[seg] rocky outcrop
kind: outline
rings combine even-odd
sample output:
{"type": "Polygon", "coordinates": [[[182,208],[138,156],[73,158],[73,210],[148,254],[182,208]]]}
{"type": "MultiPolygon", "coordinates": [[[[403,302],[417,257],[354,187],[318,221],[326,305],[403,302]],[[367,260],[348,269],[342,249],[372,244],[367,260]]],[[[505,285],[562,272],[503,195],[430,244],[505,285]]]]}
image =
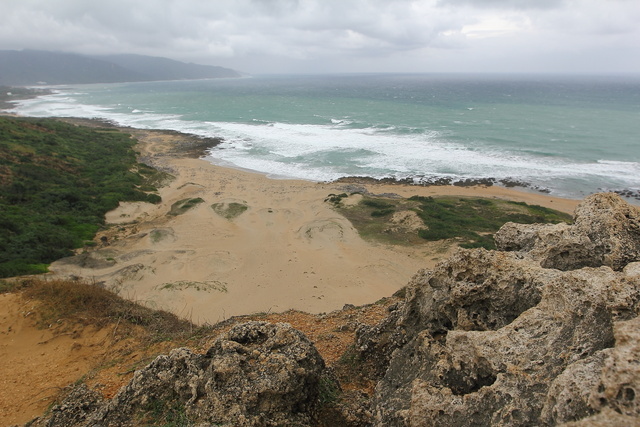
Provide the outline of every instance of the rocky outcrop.
{"type": "Polygon", "coordinates": [[[575,220],[573,225],[561,224],[549,225],[535,224],[531,225],[510,223],[504,225],[494,237],[499,250],[510,251],[517,251],[528,259],[538,261],[542,267],[559,269],[564,271],[586,267],[608,266],[617,271],[621,270],[629,263],[640,259],[640,210],[624,202],[615,192],[589,196],[575,210],[575,220]]]}
{"type": "Polygon", "coordinates": [[[80,384],[72,390],[61,404],[54,406],[46,419],[37,419],[27,425],[31,427],[44,426],[67,426],[84,425],[88,417],[100,408],[104,401],[101,394],[88,388],[85,384],[80,384]]]}
{"type": "Polygon", "coordinates": [[[614,329],[616,347],[597,352],[592,356],[581,360],[572,364],[553,381],[546,398],[541,418],[544,423],[548,425],[573,421],[585,417],[596,418],[592,416],[606,410],[610,410],[625,417],[636,417],[636,421],[625,425],[640,424],[640,401],[637,396],[640,391],[640,318],[637,317],[631,320],[617,323],[614,329]]]}
{"type": "Polygon", "coordinates": [[[496,240],[503,251],[461,250],[432,270],[419,272],[408,286],[406,301],[376,327],[358,329],[357,348],[362,359],[374,364],[380,377],[372,402],[377,426],[525,425],[557,425],[565,422],[632,419],[637,424],[640,406],[638,370],[640,355],[638,314],[640,310],[640,262],[640,238],[638,209],[624,204],[615,194],[589,196],[578,208],[574,225],[528,226],[509,224],[500,231],[496,240]],[[600,418],[603,413],[615,413],[616,417],[600,418]]]}
{"type": "Polygon", "coordinates": [[[175,419],[179,415],[192,422],[205,425],[242,426],[310,426],[317,410],[320,379],[325,371],[324,362],[313,345],[302,333],[283,323],[250,322],[236,326],[216,340],[206,354],[197,354],[186,348],[175,349],[168,355],[159,356],[151,364],[135,373],[133,379],[109,401],[96,404],[95,398],[82,391],[75,392],[51,413],[58,415],[68,411],[64,408],[86,408],[82,416],[53,417],[41,421],[40,425],[55,426],[117,426],[154,425],[153,416],[160,417],[170,415],[175,419]]]}
{"type": "Polygon", "coordinates": [[[432,269],[419,271],[408,285],[404,302],[389,307],[389,315],[375,327],[361,326],[357,329],[356,351],[363,370],[371,369],[378,381],[373,398],[349,390],[333,412],[319,407],[323,387],[334,393],[340,389],[311,342],[287,324],[252,322],[236,326],[218,339],[205,355],[183,348],[162,356],[143,369],[109,402],[82,386],[37,425],[66,426],[122,426],[151,423],[149,413],[174,410],[198,425],[251,426],[314,426],[325,415],[325,425],[366,426],[372,419],[375,426],[543,426],[640,425],[640,210],[625,204],[614,193],[590,196],[577,208],[574,225],[505,225],[495,237],[501,251],[461,250],[432,269]]]}

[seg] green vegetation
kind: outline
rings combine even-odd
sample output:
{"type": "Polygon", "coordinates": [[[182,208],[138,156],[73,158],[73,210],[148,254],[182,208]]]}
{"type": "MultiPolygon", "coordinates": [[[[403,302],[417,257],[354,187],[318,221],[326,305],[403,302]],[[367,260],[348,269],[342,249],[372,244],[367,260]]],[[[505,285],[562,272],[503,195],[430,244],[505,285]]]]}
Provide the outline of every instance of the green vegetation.
{"type": "Polygon", "coordinates": [[[194,425],[187,416],[184,405],[175,394],[170,398],[161,399],[155,398],[150,400],[143,408],[143,414],[140,414],[136,424],[143,426],[180,427],[186,427],[194,425]]]}
{"type": "Polygon", "coordinates": [[[192,208],[205,201],[201,198],[189,198],[187,199],[183,199],[176,202],[172,205],[169,213],[167,214],[170,215],[175,216],[183,214],[192,208]]]}
{"type": "Polygon", "coordinates": [[[142,163],[138,163],[135,169],[135,171],[143,177],[142,183],[139,187],[139,190],[147,192],[155,192],[158,188],[166,185],[175,178],[175,177],[168,173],[164,172],[142,163]]]}
{"type": "Polygon", "coordinates": [[[207,331],[206,326],[200,329],[189,322],[170,313],[151,309],[120,297],[111,291],[96,285],[78,281],[56,280],[25,279],[21,280],[0,281],[0,292],[10,292],[21,291],[26,299],[35,299],[43,302],[37,309],[37,325],[46,329],[51,324],[58,323],[62,320],[100,327],[110,324],[124,324],[141,326],[146,329],[145,337],[151,342],[165,341],[168,337],[172,339],[184,339],[196,336],[207,331]]]}
{"type": "Polygon", "coordinates": [[[410,200],[417,201],[421,204],[415,210],[428,228],[418,231],[421,238],[431,241],[456,238],[464,242],[460,245],[465,248],[482,247],[489,249],[495,249],[493,235],[505,222],[513,222],[529,224],[534,223],[547,223],[570,222],[571,216],[540,206],[530,206],[525,203],[502,201],[490,199],[443,197],[438,198],[413,196],[410,200]]]}
{"type": "Polygon", "coordinates": [[[157,289],[160,290],[168,290],[181,291],[185,289],[193,289],[197,291],[201,291],[208,292],[215,291],[224,293],[228,292],[228,290],[225,283],[215,280],[211,280],[209,281],[181,281],[166,283],[159,285],[157,289]]]}
{"type": "Polygon", "coordinates": [[[218,215],[230,220],[240,215],[245,212],[249,207],[245,204],[234,202],[229,203],[215,203],[210,206],[218,215]]]}
{"type": "Polygon", "coordinates": [[[72,254],[72,249],[79,248],[92,239],[104,221],[104,214],[117,207],[120,201],[145,201],[155,203],[160,202],[160,196],[140,190],[147,178],[156,178],[156,172],[152,168],[137,163],[132,148],[135,143],[128,135],[113,129],[93,129],[70,125],[56,120],[0,117],[0,239],[0,277],[42,273],[50,262],[72,254]]]}
{"type": "Polygon", "coordinates": [[[321,405],[333,404],[338,400],[341,394],[340,386],[337,378],[333,378],[325,373],[319,379],[318,389],[319,393],[319,400],[321,405]]]}
{"type": "Polygon", "coordinates": [[[345,193],[337,194],[330,193],[324,201],[327,202],[337,205],[342,201],[342,199],[350,197],[349,196],[349,195],[345,193]]]}
{"type": "Polygon", "coordinates": [[[330,195],[325,201],[332,203],[339,211],[347,217],[363,237],[391,244],[418,244],[425,241],[437,241],[455,238],[464,248],[481,247],[489,249],[495,248],[492,235],[506,222],[530,223],[547,223],[570,222],[571,216],[551,209],[519,202],[513,202],[493,199],[458,197],[425,197],[415,196],[408,199],[393,199],[366,196],[358,203],[350,206],[341,202],[346,198],[342,195],[330,195]],[[395,214],[415,217],[419,224],[409,224],[397,219],[395,214]]]}
{"type": "Polygon", "coordinates": [[[330,195],[325,201],[333,204],[335,208],[347,218],[358,231],[361,236],[366,239],[378,241],[388,244],[396,244],[400,245],[425,243],[418,235],[417,231],[399,230],[394,229],[390,221],[392,213],[405,211],[414,208],[418,204],[402,199],[389,199],[369,196],[365,196],[357,203],[353,204],[341,203],[349,196],[343,195],[330,195]]]}

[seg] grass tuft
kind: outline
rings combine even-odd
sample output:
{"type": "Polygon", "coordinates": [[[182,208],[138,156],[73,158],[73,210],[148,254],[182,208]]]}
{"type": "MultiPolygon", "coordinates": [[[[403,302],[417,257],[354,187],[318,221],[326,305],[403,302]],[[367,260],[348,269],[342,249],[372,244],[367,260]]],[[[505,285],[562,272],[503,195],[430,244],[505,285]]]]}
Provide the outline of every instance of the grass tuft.
{"type": "Polygon", "coordinates": [[[125,324],[145,327],[148,332],[147,336],[150,342],[164,341],[168,339],[185,339],[191,336],[197,336],[202,328],[197,327],[188,321],[179,318],[175,315],[164,311],[154,310],[120,297],[114,293],[97,285],[79,281],[30,279],[12,282],[11,291],[22,291],[24,298],[41,301],[37,311],[37,326],[44,328],[67,321],[87,325],[92,325],[99,328],[111,324],[125,324]]]}
{"type": "Polygon", "coordinates": [[[190,198],[186,199],[183,199],[176,202],[172,205],[170,210],[168,214],[169,215],[175,216],[183,214],[189,210],[193,208],[199,204],[205,201],[201,198],[190,198]]]}
{"type": "Polygon", "coordinates": [[[425,224],[426,228],[419,231],[419,236],[426,240],[433,241],[456,238],[461,240],[461,246],[467,248],[483,247],[487,249],[495,249],[492,235],[506,222],[529,223],[548,223],[567,222],[571,221],[571,217],[567,214],[538,206],[531,206],[525,203],[509,202],[490,199],[445,197],[434,198],[414,196],[408,200],[420,202],[415,211],[425,224]]]}
{"type": "Polygon", "coordinates": [[[211,205],[211,207],[215,213],[229,220],[231,220],[237,217],[249,209],[246,204],[234,202],[230,203],[215,203],[211,205]]]}

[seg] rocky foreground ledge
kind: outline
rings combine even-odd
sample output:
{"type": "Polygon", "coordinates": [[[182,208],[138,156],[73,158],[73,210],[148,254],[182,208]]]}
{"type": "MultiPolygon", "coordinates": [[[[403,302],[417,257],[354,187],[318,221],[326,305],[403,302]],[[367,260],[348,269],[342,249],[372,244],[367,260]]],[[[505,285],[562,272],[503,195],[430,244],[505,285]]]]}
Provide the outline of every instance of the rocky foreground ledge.
{"type": "MultiPolygon", "coordinates": [[[[444,426],[529,425],[614,426],[640,425],[640,209],[628,205],[614,193],[590,195],[576,210],[574,225],[533,225],[507,224],[495,235],[498,251],[461,250],[432,270],[419,271],[408,285],[405,301],[392,307],[388,317],[375,327],[361,326],[357,332],[357,361],[377,379],[374,396],[367,396],[336,406],[341,413],[331,415],[343,426],[444,426]]],[[[323,396],[339,387],[336,377],[328,370],[312,343],[301,333],[286,324],[251,322],[239,325],[219,337],[206,354],[196,354],[183,347],[157,359],[141,370],[109,401],[81,384],[45,418],[32,421],[31,426],[122,426],[146,423],[138,416],[156,406],[174,405],[182,409],[187,425],[262,426],[328,425],[322,414],[323,396]]]]}

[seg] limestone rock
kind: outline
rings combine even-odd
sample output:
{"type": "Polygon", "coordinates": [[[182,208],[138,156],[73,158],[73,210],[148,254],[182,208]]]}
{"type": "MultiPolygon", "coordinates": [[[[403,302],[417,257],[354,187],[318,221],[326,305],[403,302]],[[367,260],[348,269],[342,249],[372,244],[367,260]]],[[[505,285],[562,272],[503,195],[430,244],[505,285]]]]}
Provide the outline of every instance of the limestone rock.
{"type": "Polygon", "coordinates": [[[96,411],[103,402],[102,396],[97,392],[88,388],[85,384],[80,384],[71,391],[61,403],[53,408],[46,418],[37,418],[26,424],[30,427],[44,427],[67,426],[82,425],[92,413],[96,411]]]}
{"type": "Polygon", "coordinates": [[[636,417],[629,416],[621,414],[611,409],[605,409],[604,411],[595,415],[577,421],[560,424],[561,427],[636,427],[640,426],[640,420],[636,417]]]}
{"type": "Polygon", "coordinates": [[[626,203],[616,193],[602,193],[589,196],[576,208],[574,225],[562,224],[548,225],[536,224],[532,225],[509,223],[502,227],[494,236],[498,250],[517,251],[529,258],[538,261],[542,267],[559,269],[563,271],[588,267],[609,266],[618,272],[631,262],[640,261],[640,209],[626,203]]]}
{"type": "Polygon", "coordinates": [[[168,355],[159,356],[145,368],[136,372],[130,382],[119,391],[113,399],[103,404],[80,423],[47,424],[53,426],[128,426],[151,423],[148,418],[150,413],[174,411],[174,416],[179,415],[192,422],[208,425],[241,426],[273,426],[277,425],[306,426],[311,424],[317,409],[319,380],[325,369],[323,360],[313,345],[302,333],[283,323],[250,322],[236,326],[218,339],[205,355],[197,354],[186,348],[175,349],[168,355]]]}
{"type": "Polygon", "coordinates": [[[640,261],[640,209],[625,202],[621,197],[614,193],[600,193],[589,196],[576,208],[574,225],[580,232],[585,234],[599,247],[603,247],[603,265],[609,266],[618,271],[623,269],[630,262],[640,261]]]}
{"type": "Polygon", "coordinates": [[[614,329],[616,347],[598,352],[591,357],[572,364],[559,376],[554,381],[550,388],[542,414],[542,420],[549,425],[575,421],[608,410],[629,417],[634,417],[640,425],[640,372],[640,318],[637,317],[631,320],[617,323],[614,329]]]}
{"type": "Polygon", "coordinates": [[[357,348],[363,358],[374,364],[378,373],[383,374],[394,350],[406,344],[410,338],[426,330],[436,339],[452,329],[471,330],[495,330],[513,321],[517,316],[540,301],[542,285],[559,276],[560,272],[542,269],[520,258],[515,253],[479,250],[459,250],[448,259],[442,262],[433,270],[420,270],[408,284],[406,302],[378,325],[371,327],[360,327],[357,332],[357,348]]]}
{"type": "Polygon", "coordinates": [[[599,411],[608,407],[619,413],[631,416],[640,417],[640,318],[636,317],[634,319],[616,324],[615,331],[616,346],[608,354],[604,362],[599,383],[592,390],[589,400],[589,405],[599,411]]]}
{"type": "Polygon", "coordinates": [[[589,403],[591,392],[599,383],[599,377],[606,359],[612,349],[606,349],[595,353],[590,357],[578,361],[572,364],[553,381],[547,395],[545,405],[541,414],[541,418],[545,425],[554,425],[586,418],[598,412],[589,403]]]}
{"type": "MultiPolygon", "coordinates": [[[[416,289],[412,289],[405,315],[428,320],[434,326],[425,328],[393,353],[389,367],[376,388],[375,404],[377,425],[522,425],[538,423],[549,384],[571,364],[613,346],[613,324],[615,316],[610,309],[610,290],[620,276],[606,267],[561,273],[554,270],[541,290],[539,303],[533,296],[532,306],[513,318],[513,311],[500,304],[493,304],[494,312],[479,313],[477,319],[488,319],[502,311],[504,319],[501,323],[478,321],[470,331],[467,314],[461,329],[454,320],[448,325],[441,321],[443,314],[451,313],[447,298],[434,299],[435,292],[429,290],[433,278],[451,271],[446,262],[422,284],[414,279],[416,289]],[[429,311],[412,310],[412,307],[429,307],[429,311]]],[[[456,302],[467,301],[467,307],[473,306],[472,301],[501,300],[501,288],[469,286],[468,277],[458,276],[463,290],[456,302]]],[[[543,268],[529,268],[530,277],[539,279],[546,276],[543,268]]],[[[476,264],[478,270],[496,268],[486,257],[484,265],[476,264]]],[[[636,294],[640,293],[640,283],[634,283],[636,294]]],[[[523,284],[515,289],[528,289],[523,284]]],[[[508,277],[507,270],[500,273],[508,277]]],[[[504,261],[503,270],[509,264],[504,261]]]]}
{"type": "Polygon", "coordinates": [[[518,251],[524,254],[530,259],[538,260],[542,267],[558,269],[564,271],[587,267],[597,267],[603,265],[603,248],[598,246],[588,238],[588,236],[577,231],[574,226],[562,223],[558,224],[528,224],[506,223],[494,236],[497,248],[504,251],[518,251]]]}
{"type": "Polygon", "coordinates": [[[591,419],[598,423],[600,413],[615,411],[617,419],[639,419],[637,398],[639,343],[637,334],[640,309],[640,277],[638,265],[621,251],[634,251],[635,237],[618,225],[626,221],[615,216],[606,222],[606,213],[626,212],[624,218],[633,218],[632,211],[616,205],[614,196],[605,195],[585,201],[587,207],[578,212],[596,223],[590,228],[586,218],[575,225],[525,226],[506,225],[499,233],[502,247],[513,251],[460,250],[433,270],[417,272],[407,288],[405,302],[378,325],[358,328],[356,347],[363,359],[376,365],[380,377],[373,400],[375,426],[548,425],[591,419]],[[591,250],[601,251],[600,262],[590,262],[591,250]]]}

